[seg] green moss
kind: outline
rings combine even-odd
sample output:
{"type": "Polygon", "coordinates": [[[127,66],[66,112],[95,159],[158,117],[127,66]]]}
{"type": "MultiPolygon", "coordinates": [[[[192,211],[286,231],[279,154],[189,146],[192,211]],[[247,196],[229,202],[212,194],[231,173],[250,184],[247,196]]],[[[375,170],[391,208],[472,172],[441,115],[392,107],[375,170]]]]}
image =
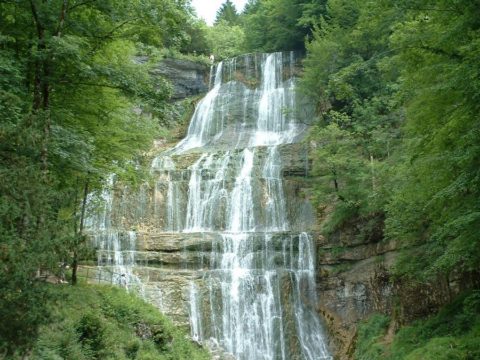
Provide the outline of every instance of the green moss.
{"type": "Polygon", "coordinates": [[[345,253],[347,249],[345,247],[341,246],[337,246],[330,249],[330,251],[331,255],[335,257],[340,256],[345,253]]]}
{"type": "Polygon", "coordinates": [[[334,275],[345,272],[349,271],[353,266],[353,264],[349,262],[345,262],[338,265],[333,265],[332,268],[332,272],[331,270],[332,275],[334,275]]]}
{"type": "Polygon", "coordinates": [[[318,252],[317,252],[319,257],[330,256],[335,258],[340,256],[346,252],[347,250],[347,248],[342,246],[335,246],[337,247],[325,248],[319,248],[318,252]]]}
{"type": "Polygon", "coordinates": [[[188,340],[187,334],[172,325],[157,309],[135,296],[127,293],[122,289],[104,286],[81,285],[75,286],[49,286],[49,290],[56,300],[46,305],[53,315],[52,322],[41,328],[32,352],[32,359],[67,359],[71,360],[96,359],[148,359],[165,360],[182,359],[201,360],[209,358],[207,352],[188,340]]]}

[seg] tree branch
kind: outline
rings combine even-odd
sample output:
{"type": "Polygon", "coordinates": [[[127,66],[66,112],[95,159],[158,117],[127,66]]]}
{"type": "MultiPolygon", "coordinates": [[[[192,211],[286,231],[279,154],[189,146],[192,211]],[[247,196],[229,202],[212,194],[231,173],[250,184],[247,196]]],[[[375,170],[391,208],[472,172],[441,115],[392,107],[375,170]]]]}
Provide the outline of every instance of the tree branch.
{"type": "Polygon", "coordinates": [[[428,11],[447,12],[451,12],[460,13],[462,12],[456,9],[448,9],[430,8],[402,8],[404,7],[400,8],[403,10],[422,11],[428,11]]]}
{"type": "Polygon", "coordinates": [[[68,6],[68,0],[63,0],[62,6],[59,18],[59,22],[55,36],[60,37],[61,35],[61,31],[63,27],[65,20],[67,12],[68,6]]]}
{"type": "Polygon", "coordinates": [[[139,19],[137,16],[136,18],[134,18],[128,19],[122,22],[110,30],[110,31],[103,35],[97,36],[94,37],[96,38],[103,39],[111,37],[115,31],[119,30],[120,28],[129,23],[139,19]]]}
{"type": "Polygon", "coordinates": [[[98,1],[96,0],[89,0],[75,4],[68,8],[68,12],[70,12],[77,8],[81,6],[90,4],[98,1]]]}

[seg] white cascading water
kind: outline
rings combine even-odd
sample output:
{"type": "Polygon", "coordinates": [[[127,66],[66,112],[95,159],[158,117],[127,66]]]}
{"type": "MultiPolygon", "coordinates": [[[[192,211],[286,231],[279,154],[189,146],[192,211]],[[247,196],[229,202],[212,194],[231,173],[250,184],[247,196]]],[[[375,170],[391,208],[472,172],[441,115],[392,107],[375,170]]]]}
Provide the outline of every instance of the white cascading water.
{"type": "MultiPolygon", "coordinates": [[[[119,231],[112,227],[112,221],[111,216],[113,204],[114,193],[113,189],[114,185],[114,175],[110,175],[107,180],[107,185],[103,190],[100,197],[102,208],[99,212],[91,211],[92,216],[85,219],[85,225],[86,231],[91,233],[93,237],[93,243],[97,250],[97,255],[98,275],[93,279],[86,279],[89,281],[98,281],[110,283],[122,286],[129,290],[134,290],[142,297],[144,288],[140,279],[134,274],[136,246],[136,233],[133,231],[119,231]]],[[[92,206],[92,195],[87,200],[92,206]]]]}
{"type": "Polygon", "coordinates": [[[266,200],[265,204],[266,214],[266,229],[270,231],[286,231],[289,227],[286,215],[286,207],[281,174],[281,160],[279,155],[277,146],[272,146],[268,148],[268,154],[263,171],[263,176],[266,183],[266,200]]]}
{"type": "Polygon", "coordinates": [[[277,56],[274,54],[267,57],[262,66],[262,70],[263,78],[258,111],[257,129],[252,138],[251,146],[272,145],[278,145],[284,143],[291,143],[298,132],[293,121],[291,112],[295,106],[295,92],[293,79],[285,84],[283,82],[283,61],[282,56],[277,56]],[[281,71],[276,70],[281,69],[281,71]]]}
{"type": "Polygon", "coordinates": [[[244,57],[246,82],[255,71],[262,83],[249,87],[240,84],[236,60],[221,63],[212,69],[213,87],[196,108],[186,138],[171,151],[158,157],[151,166],[167,175],[162,180],[168,182],[166,221],[165,230],[189,233],[215,233],[209,260],[209,268],[201,270],[202,280],[190,282],[189,311],[192,336],[197,342],[212,339],[238,360],[331,360],[320,320],[315,311],[316,305],[314,244],[308,233],[292,231],[287,214],[288,209],[282,178],[281,145],[295,142],[302,128],[295,120],[295,88],[294,69],[295,57],[293,52],[244,57]],[[181,156],[196,148],[203,153],[189,168],[188,198],[183,208],[172,175],[175,170],[166,156],[181,156]]]}
{"type": "Polygon", "coordinates": [[[241,170],[236,178],[233,190],[231,194],[231,199],[228,214],[228,221],[227,230],[234,233],[253,231],[255,224],[253,203],[252,186],[251,181],[254,158],[254,151],[247,148],[243,152],[241,170]]]}
{"type": "Polygon", "coordinates": [[[214,121],[214,117],[212,115],[218,102],[222,80],[222,74],[223,64],[220,62],[216,68],[216,72],[214,78],[214,85],[213,87],[202,100],[196,108],[188,130],[187,137],[176,146],[176,150],[183,151],[205,145],[212,137],[211,133],[216,134],[221,131],[221,125],[214,121]]]}

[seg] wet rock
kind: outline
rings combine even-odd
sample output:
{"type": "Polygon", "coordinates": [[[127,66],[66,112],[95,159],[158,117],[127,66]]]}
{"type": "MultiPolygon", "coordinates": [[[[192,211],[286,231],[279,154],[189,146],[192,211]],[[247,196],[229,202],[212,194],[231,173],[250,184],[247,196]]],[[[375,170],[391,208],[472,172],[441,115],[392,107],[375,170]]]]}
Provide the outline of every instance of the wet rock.
{"type": "Polygon", "coordinates": [[[152,76],[161,76],[166,78],[173,84],[174,90],[172,97],[172,100],[180,100],[185,98],[207,92],[208,91],[209,77],[209,67],[204,64],[188,60],[178,59],[165,59],[161,61],[150,71],[152,76]]]}
{"type": "Polygon", "coordinates": [[[213,360],[236,360],[236,358],[231,354],[227,352],[221,347],[220,348],[219,344],[212,338],[205,342],[205,345],[212,357],[210,358],[213,360]]]}

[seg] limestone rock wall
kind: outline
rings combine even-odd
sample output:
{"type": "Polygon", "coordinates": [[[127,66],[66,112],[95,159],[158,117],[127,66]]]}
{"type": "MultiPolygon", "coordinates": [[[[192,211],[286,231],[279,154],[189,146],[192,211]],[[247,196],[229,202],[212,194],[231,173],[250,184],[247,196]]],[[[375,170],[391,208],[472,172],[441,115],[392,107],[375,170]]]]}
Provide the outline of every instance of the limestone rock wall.
{"type": "Polygon", "coordinates": [[[172,97],[173,101],[184,99],[188,97],[197,95],[208,91],[210,70],[208,66],[204,64],[188,60],[180,59],[165,59],[161,61],[150,71],[152,76],[161,76],[167,79],[173,84],[174,90],[172,97]]]}
{"type": "Polygon", "coordinates": [[[318,250],[317,263],[317,286],[319,297],[317,308],[324,318],[330,333],[331,347],[334,351],[336,360],[353,360],[358,323],[376,312],[390,316],[391,321],[388,333],[392,334],[401,326],[423,317],[433,314],[468,286],[470,280],[463,277],[453,275],[449,278],[439,278],[429,283],[422,283],[413,279],[400,281],[392,276],[391,271],[401,251],[396,241],[386,241],[382,235],[383,217],[379,214],[368,219],[354,219],[329,236],[319,235],[317,239],[318,250]]]}
{"type": "Polygon", "coordinates": [[[359,322],[375,312],[389,313],[393,305],[393,285],[390,280],[388,270],[394,263],[396,256],[396,244],[392,242],[385,242],[381,233],[382,218],[372,218],[370,225],[371,232],[365,231],[365,224],[360,221],[345,225],[342,229],[326,237],[320,235],[317,240],[318,249],[317,260],[317,287],[319,294],[319,301],[317,308],[324,318],[331,335],[331,348],[335,350],[336,359],[352,359],[356,336],[357,326],[359,322]]]}

